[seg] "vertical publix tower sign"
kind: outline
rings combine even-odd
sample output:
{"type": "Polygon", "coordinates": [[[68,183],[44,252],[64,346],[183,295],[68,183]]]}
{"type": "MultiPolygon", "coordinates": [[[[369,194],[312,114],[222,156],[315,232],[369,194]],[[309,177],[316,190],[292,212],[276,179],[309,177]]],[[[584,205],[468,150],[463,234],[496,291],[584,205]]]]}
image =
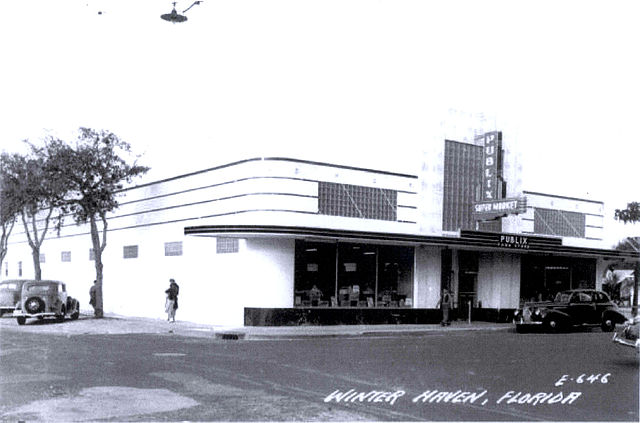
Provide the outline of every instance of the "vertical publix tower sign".
{"type": "Polygon", "coordinates": [[[495,132],[484,133],[483,165],[482,168],[483,172],[482,179],[482,201],[490,201],[502,197],[503,171],[502,132],[495,132]]]}
{"type": "Polygon", "coordinates": [[[483,145],[482,182],[479,201],[473,203],[473,207],[472,214],[476,220],[492,220],[512,214],[524,213],[526,210],[526,198],[505,198],[506,184],[503,178],[503,164],[502,133],[498,131],[493,131],[476,138],[476,143],[483,145]]]}

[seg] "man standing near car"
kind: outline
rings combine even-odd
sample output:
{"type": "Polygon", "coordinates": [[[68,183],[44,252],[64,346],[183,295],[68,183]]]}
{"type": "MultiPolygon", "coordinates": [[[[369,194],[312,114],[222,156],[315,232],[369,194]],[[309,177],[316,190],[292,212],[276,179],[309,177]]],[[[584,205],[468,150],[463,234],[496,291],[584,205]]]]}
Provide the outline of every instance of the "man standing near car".
{"type": "Polygon", "coordinates": [[[442,294],[437,306],[441,307],[442,313],[442,317],[441,326],[450,325],[449,312],[451,305],[452,300],[450,295],[447,289],[443,289],[442,294]]]}
{"type": "Polygon", "coordinates": [[[95,316],[96,308],[96,290],[97,280],[94,280],[93,284],[90,289],[89,291],[90,299],[89,303],[94,309],[94,314],[95,316]]]}

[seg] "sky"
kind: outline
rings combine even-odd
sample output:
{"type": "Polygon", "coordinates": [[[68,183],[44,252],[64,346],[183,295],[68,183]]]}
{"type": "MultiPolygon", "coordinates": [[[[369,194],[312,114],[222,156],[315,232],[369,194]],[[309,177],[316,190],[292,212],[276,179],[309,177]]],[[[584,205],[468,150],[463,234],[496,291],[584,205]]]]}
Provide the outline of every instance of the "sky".
{"type": "MultiPolygon", "coordinates": [[[[72,140],[79,126],[110,130],[131,144],[141,163],[152,167],[144,180],[151,181],[244,158],[276,155],[412,173],[416,156],[438,131],[442,118],[450,110],[494,116],[497,128],[504,131],[505,142],[521,154],[525,190],[605,201],[606,241],[640,235],[640,225],[623,225],[613,221],[613,211],[640,199],[638,116],[640,112],[639,2],[635,1],[551,1],[255,0],[206,0],[185,12],[189,21],[173,24],[159,18],[173,8],[169,0],[17,0],[3,3],[4,20],[0,28],[0,150],[21,151],[23,138],[34,142],[50,135],[72,140]]],[[[183,12],[193,1],[177,1],[176,9],[183,12]]]]}

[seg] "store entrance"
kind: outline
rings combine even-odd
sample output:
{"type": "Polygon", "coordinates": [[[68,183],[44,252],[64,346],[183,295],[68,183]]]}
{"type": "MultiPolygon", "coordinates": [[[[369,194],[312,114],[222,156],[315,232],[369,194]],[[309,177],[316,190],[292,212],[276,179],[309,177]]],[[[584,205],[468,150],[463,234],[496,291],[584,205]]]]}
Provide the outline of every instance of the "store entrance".
{"type": "Polygon", "coordinates": [[[546,295],[546,298],[541,298],[538,300],[551,300],[555,295],[555,293],[565,290],[571,289],[571,271],[569,266],[544,266],[543,291],[546,295]]]}
{"type": "Polygon", "coordinates": [[[477,306],[476,302],[477,296],[477,285],[479,262],[479,253],[471,251],[459,251],[458,255],[459,267],[458,290],[458,308],[460,317],[465,318],[469,315],[470,309],[477,306]]]}

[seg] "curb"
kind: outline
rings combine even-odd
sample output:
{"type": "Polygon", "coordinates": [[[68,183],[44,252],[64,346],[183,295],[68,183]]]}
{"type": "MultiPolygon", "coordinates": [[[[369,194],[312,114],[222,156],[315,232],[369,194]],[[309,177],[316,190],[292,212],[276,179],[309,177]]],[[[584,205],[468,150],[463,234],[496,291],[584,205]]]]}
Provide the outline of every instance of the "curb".
{"type": "Polygon", "coordinates": [[[487,326],[485,327],[466,327],[439,329],[437,328],[431,329],[396,331],[369,331],[362,334],[364,336],[384,336],[389,335],[418,336],[436,332],[444,333],[449,332],[479,331],[511,331],[515,328],[511,326],[498,327],[492,326],[487,326]]]}
{"type": "MultiPolygon", "coordinates": [[[[365,330],[349,332],[321,333],[323,332],[311,333],[274,333],[270,334],[266,333],[251,333],[251,330],[245,332],[239,331],[224,331],[215,333],[215,338],[225,340],[254,340],[287,339],[338,338],[345,337],[389,337],[422,336],[435,333],[460,332],[471,331],[488,331],[492,332],[505,331],[514,331],[513,327],[509,325],[503,326],[490,326],[442,328],[438,327],[419,329],[405,329],[391,330],[387,329],[379,330],[365,330]]],[[[183,336],[189,336],[188,334],[183,336]]]]}

